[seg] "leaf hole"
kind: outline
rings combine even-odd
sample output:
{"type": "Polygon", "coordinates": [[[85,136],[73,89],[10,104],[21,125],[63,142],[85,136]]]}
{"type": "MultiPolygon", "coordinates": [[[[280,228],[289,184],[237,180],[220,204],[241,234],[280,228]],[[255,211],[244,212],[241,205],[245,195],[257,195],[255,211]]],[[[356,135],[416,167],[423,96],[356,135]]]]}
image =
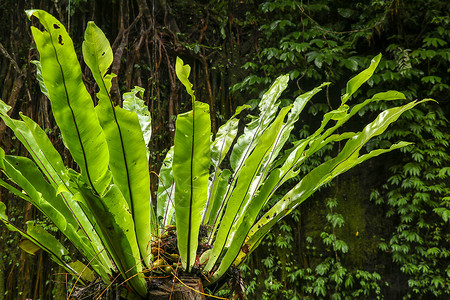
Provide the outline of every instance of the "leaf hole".
{"type": "Polygon", "coordinates": [[[100,55],[104,56],[105,54],[105,52],[104,52],[100,55]]]}
{"type": "Polygon", "coordinates": [[[60,26],[56,25],[58,24],[53,24],[54,29],[60,29],[60,26]]]}
{"type": "Polygon", "coordinates": [[[59,35],[58,38],[58,42],[60,45],[64,45],[64,43],[61,35],[59,35]]]}

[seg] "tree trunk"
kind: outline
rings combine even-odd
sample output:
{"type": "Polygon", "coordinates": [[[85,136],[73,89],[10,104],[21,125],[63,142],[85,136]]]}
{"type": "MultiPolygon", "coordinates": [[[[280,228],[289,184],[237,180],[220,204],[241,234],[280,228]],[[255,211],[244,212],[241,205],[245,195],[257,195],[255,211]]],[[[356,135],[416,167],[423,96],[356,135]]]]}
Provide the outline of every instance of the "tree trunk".
{"type": "Polygon", "coordinates": [[[203,300],[207,298],[201,293],[205,293],[204,292],[201,280],[198,278],[183,277],[178,280],[177,278],[159,279],[152,279],[152,285],[153,289],[149,293],[148,299],[171,300],[203,300]]]}
{"type": "Polygon", "coordinates": [[[55,283],[53,292],[54,298],[55,299],[66,299],[67,297],[67,291],[66,282],[67,280],[66,273],[65,269],[60,266],[58,266],[57,268],[56,266],[57,274],[56,276],[55,274],[55,283]]]}
{"type": "Polygon", "coordinates": [[[0,300],[4,300],[5,298],[5,270],[6,270],[3,259],[4,252],[2,247],[0,247],[0,300]]]}

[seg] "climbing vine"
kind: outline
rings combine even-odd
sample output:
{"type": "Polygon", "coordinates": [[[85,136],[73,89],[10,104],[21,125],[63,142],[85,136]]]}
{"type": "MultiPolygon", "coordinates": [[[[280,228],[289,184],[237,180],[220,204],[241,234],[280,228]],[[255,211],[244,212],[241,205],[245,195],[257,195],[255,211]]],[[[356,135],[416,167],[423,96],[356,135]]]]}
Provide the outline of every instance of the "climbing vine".
{"type": "Polygon", "coordinates": [[[370,198],[378,204],[386,207],[386,218],[395,219],[395,226],[392,231],[379,245],[380,250],[387,252],[395,264],[399,267],[408,287],[404,294],[409,298],[420,295],[425,297],[450,295],[450,189],[450,142],[449,121],[444,116],[443,111],[432,106],[423,111],[417,110],[405,116],[403,127],[391,131],[385,138],[401,136],[416,143],[404,150],[403,160],[391,167],[391,175],[382,188],[374,190],[370,198]]]}

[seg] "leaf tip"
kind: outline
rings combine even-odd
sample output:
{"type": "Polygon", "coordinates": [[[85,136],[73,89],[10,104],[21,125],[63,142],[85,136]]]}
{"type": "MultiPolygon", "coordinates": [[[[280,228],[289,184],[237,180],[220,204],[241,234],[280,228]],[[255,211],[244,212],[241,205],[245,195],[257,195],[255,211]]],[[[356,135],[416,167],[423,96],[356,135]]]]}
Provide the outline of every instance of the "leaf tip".
{"type": "Polygon", "coordinates": [[[36,9],[31,9],[29,10],[25,10],[25,12],[29,20],[31,20],[31,17],[36,13],[40,11],[36,9]]]}

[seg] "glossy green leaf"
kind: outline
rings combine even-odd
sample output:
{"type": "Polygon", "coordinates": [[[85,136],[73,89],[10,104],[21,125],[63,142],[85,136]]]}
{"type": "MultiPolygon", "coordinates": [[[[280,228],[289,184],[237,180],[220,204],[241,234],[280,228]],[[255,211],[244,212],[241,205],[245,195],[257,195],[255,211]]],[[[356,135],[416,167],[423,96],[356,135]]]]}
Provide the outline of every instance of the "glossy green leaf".
{"type": "Polygon", "coordinates": [[[232,168],[237,174],[243,163],[257,144],[260,137],[264,131],[270,124],[274,118],[279,105],[278,100],[282,92],[286,89],[289,78],[288,74],[277,78],[268,91],[263,96],[259,105],[260,115],[247,125],[242,135],[238,139],[235,146],[233,148],[230,159],[232,168]]]}
{"type": "MultiPolygon", "coordinates": [[[[288,74],[277,78],[268,91],[263,96],[259,105],[260,115],[253,120],[245,127],[244,132],[237,140],[231,153],[230,159],[230,163],[234,173],[230,183],[224,195],[228,197],[232,194],[232,190],[235,186],[235,182],[239,176],[244,163],[258,143],[264,131],[268,128],[275,117],[279,104],[278,100],[282,92],[286,89],[289,78],[288,74]]],[[[218,215],[222,215],[227,199],[221,199],[221,207],[219,208],[218,215]]],[[[218,223],[212,223],[213,231],[210,237],[214,234],[214,230],[218,227],[218,223]]],[[[207,242],[211,242],[210,238],[207,242]]],[[[220,220],[217,217],[216,220],[220,220]]]]}
{"type": "Polygon", "coordinates": [[[280,186],[293,177],[298,175],[300,171],[300,167],[304,161],[328,144],[334,142],[349,139],[356,135],[352,132],[344,132],[346,133],[332,135],[323,141],[317,145],[315,144],[317,140],[312,137],[310,137],[300,141],[289,155],[280,168],[272,172],[271,176],[269,178],[265,183],[269,187],[264,187],[257,196],[257,198],[263,197],[265,200],[263,204],[267,203],[270,198],[280,186]],[[315,147],[307,149],[308,146],[315,147]]]}
{"type": "Polygon", "coordinates": [[[115,183],[122,193],[132,214],[140,251],[147,264],[150,262],[150,248],[149,243],[152,230],[151,223],[156,224],[152,219],[149,170],[147,160],[147,150],[142,133],[138,115],[134,112],[126,110],[115,105],[110,93],[112,76],[106,73],[113,60],[112,51],[108,41],[104,34],[93,22],[89,22],[85,34],[85,40],[83,44],[83,55],[86,63],[91,70],[100,90],[97,94],[99,102],[95,109],[102,128],[105,134],[110,156],[109,166],[115,183]]]}
{"type": "Polygon", "coordinates": [[[214,167],[217,168],[225,157],[229,150],[237,134],[239,120],[235,118],[239,114],[245,109],[250,108],[249,104],[237,108],[235,114],[223,125],[218,129],[216,136],[214,140],[211,145],[211,162],[214,167]]]}
{"type": "Polygon", "coordinates": [[[91,212],[87,215],[96,221],[96,228],[115,264],[122,275],[127,281],[134,292],[143,297],[147,294],[146,282],[142,274],[142,267],[139,247],[136,239],[135,230],[135,226],[132,215],[128,209],[128,205],[119,188],[115,185],[111,185],[107,193],[101,198],[93,193],[84,182],[79,181],[80,189],[82,196],[78,193],[76,196],[83,206],[91,212]]]}
{"type": "Polygon", "coordinates": [[[26,148],[47,178],[50,183],[56,188],[61,185],[65,185],[69,178],[65,174],[66,169],[59,154],[54,147],[43,130],[33,121],[27,117],[21,114],[21,116],[24,121],[15,120],[10,118],[7,112],[10,110],[10,107],[0,100],[0,116],[8,127],[13,131],[16,136],[26,148]]]}
{"type": "Polygon", "coordinates": [[[173,167],[173,152],[174,147],[171,147],[167,153],[165,158],[160,169],[158,185],[157,196],[158,201],[157,204],[157,216],[162,226],[170,225],[172,220],[173,215],[175,211],[174,200],[175,186],[172,167],[173,167]]]}
{"type": "MultiPolygon", "coordinates": [[[[34,163],[26,157],[4,156],[2,160],[2,168],[11,180],[21,186],[28,196],[27,200],[47,216],[61,231],[81,252],[91,263],[91,265],[102,278],[105,282],[109,281],[108,275],[112,266],[103,250],[103,246],[97,235],[89,231],[90,239],[86,236],[87,232],[79,230],[80,226],[74,218],[72,213],[65,204],[61,195],[57,195],[55,190],[44,178],[34,163]]],[[[93,228],[87,219],[79,218],[82,228],[93,228]]],[[[77,210],[78,216],[82,213],[78,205],[74,206],[77,210]]],[[[69,201],[73,201],[70,197],[69,201]]]]}
{"type": "MultiPolygon", "coordinates": [[[[245,162],[241,174],[238,179],[235,188],[228,201],[227,206],[222,219],[220,225],[209,259],[205,267],[205,271],[211,271],[222,252],[227,242],[233,235],[232,227],[235,222],[240,222],[243,220],[236,220],[239,211],[244,211],[254,195],[258,185],[255,186],[252,184],[257,174],[265,159],[270,153],[276,141],[283,124],[284,118],[292,107],[286,107],[281,110],[273,124],[267,129],[261,137],[255,149],[245,162]]],[[[240,218],[244,217],[243,213],[240,218]]]]}
{"type": "Polygon", "coordinates": [[[195,101],[195,97],[194,92],[192,89],[193,85],[192,84],[189,80],[190,70],[191,72],[191,67],[188,65],[184,65],[184,63],[182,59],[178,57],[177,56],[175,70],[178,78],[182,83],[185,86],[186,90],[191,97],[193,102],[195,101]]]}
{"type": "Polygon", "coordinates": [[[93,21],[89,21],[87,26],[82,47],[83,57],[86,63],[91,70],[95,80],[99,83],[99,88],[101,91],[101,93],[109,93],[109,88],[105,83],[103,79],[105,76],[108,69],[113,61],[113,53],[108,40],[104,34],[93,21]]]}
{"type": "MultiPolygon", "coordinates": [[[[254,247],[247,248],[249,243],[243,248],[244,242],[250,229],[253,225],[259,212],[262,208],[267,198],[272,195],[280,183],[280,179],[285,179],[281,175],[280,169],[276,169],[266,181],[264,185],[255,198],[250,204],[246,214],[238,228],[231,244],[221,262],[217,270],[210,279],[211,282],[214,282],[224,275],[230,266],[235,263],[238,264],[248,252],[254,250],[258,244],[259,246],[259,241],[252,246],[254,247]],[[247,249],[244,251],[241,252],[242,249],[247,249]],[[239,254],[239,258],[236,262],[236,260],[239,254]]],[[[408,145],[410,143],[402,143],[397,144],[388,149],[379,149],[362,156],[351,164],[346,164],[347,169],[339,172],[341,174],[352,167],[357,165],[370,158],[408,145]]]]}
{"type": "Polygon", "coordinates": [[[22,187],[27,194],[33,199],[35,205],[45,213],[50,213],[49,218],[64,232],[68,222],[77,227],[77,223],[70,211],[63,201],[60,195],[56,195],[56,191],[45,179],[34,163],[29,159],[25,157],[7,155],[4,160],[5,170],[10,178],[22,187]]]}
{"type": "MultiPolygon", "coordinates": [[[[27,149],[41,170],[45,175],[49,183],[56,189],[61,186],[65,186],[65,190],[69,190],[67,173],[60,156],[52,144],[43,130],[33,121],[27,117],[21,114],[23,121],[13,120],[8,116],[7,111],[11,108],[4,103],[0,101],[0,115],[7,126],[11,128],[17,137],[27,149]]],[[[90,230],[91,226],[84,227],[82,219],[87,220],[83,213],[79,208],[76,202],[70,201],[71,196],[61,192],[62,199],[71,212],[73,216],[77,221],[80,227],[95,240],[95,233],[90,230]]],[[[72,217],[66,216],[70,219],[72,217]]]]}
{"type": "MultiPolygon", "coordinates": [[[[309,156],[316,152],[327,144],[323,142],[339,128],[344,124],[353,116],[364,107],[374,101],[387,101],[401,99],[405,99],[404,94],[396,91],[389,91],[375,94],[372,98],[368,99],[363,102],[352,107],[351,110],[344,115],[342,112],[338,112],[339,109],[325,114],[321,123],[320,128],[315,131],[308,139],[310,141],[311,145],[306,155],[309,156]],[[335,125],[329,128],[323,133],[322,132],[326,127],[329,122],[336,114],[336,112],[339,116],[335,125]]],[[[345,108],[346,112],[349,109],[345,108]]]]}
{"type": "MultiPolygon", "coordinates": [[[[102,244],[99,238],[85,214],[79,206],[77,201],[72,200],[74,187],[70,186],[67,169],[64,168],[61,158],[42,129],[33,121],[22,114],[21,116],[28,129],[20,130],[20,136],[24,138],[23,143],[32,155],[35,161],[53,187],[50,194],[56,189],[56,193],[60,195],[66,207],[68,208],[78,224],[78,226],[85,234],[92,243],[95,252],[100,252],[98,258],[102,261],[101,265],[113,268],[110,260],[105,252],[102,244]]],[[[68,214],[66,218],[71,219],[68,214]]],[[[74,223],[73,226],[77,227],[74,223]]],[[[60,210],[62,213],[64,210],[60,210]]]]}
{"type": "Polygon", "coordinates": [[[36,67],[36,79],[38,80],[41,92],[48,98],[49,97],[47,88],[46,88],[42,74],[42,72],[41,65],[39,61],[33,60],[35,61],[31,61],[36,67]]]}
{"type": "MultiPolygon", "coordinates": [[[[59,193],[62,200],[52,200],[60,205],[61,210],[59,212],[65,214],[65,218],[71,222],[75,228],[79,227],[85,234],[92,243],[95,252],[101,252],[98,258],[102,262],[98,264],[112,269],[112,265],[106,253],[102,252],[103,246],[98,236],[84,213],[79,206],[77,202],[72,199],[72,193],[69,188],[67,171],[63,164],[62,159],[43,130],[33,121],[27,117],[21,114],[23,121],[11,119],[6,112],[11,108],[0,101],[0,115],[7,126],[11,128],[17,137],[27,149],[53,188],[47,187],[48,183],[44,180],[35,182],[35,188],[40,191],[41,188],[47,191],[48,199],[54,199],[56,196],[55,190],[63,188],[64,192],[59,193]],[[79,224],[77,226],[74,221],[79,224]]],[[[37,175],[30,174],[29,177],[36,181],[41,177],[39,172],[35,169],[34,165],[30,165],[28,162],[24,169],[30,172],[33,170],[37,175]]],[[[29,198],[24,200],[30,201],[29,198]]]]}
{"type": "MultiPolygon", "coordinates": [[[[218,224],[217,220],[222,216],[218,215],[221,205],[227,205],[223,201],[229,200],[225,195],[232,174],[230,170],[226,169],[218,172],[217,178],[209,184],[211,185],[209,197],[210,201],[208,204],[204,219],[203,224],[207,224],[211,226],[214,224],[218,224]]],[[[214,229],[210,232],[215,232],[215,227],[214,229]]]]}
{"type": "Polygon", "coordinates": [[[378,149],[359,157],[359,152],[363,145],[373,137],[384,132],[389,125],[396,120],[405,111],[428,99],[422,101],[412,102],[400,107],[389,109],[383,112],[372,122],[365,127],[363,131],[356,134],[352,138],[348,140],[341,152],[334,158],[322,164],[314,169],[309,173],[292,189],[265,214],[261,218],[251,229],[245,241],[245,252],[241,251],[234,264],[240,264],[245,257],[254,250],[261,240],[274,224],[307,198],[321,186],[334,178],[338,175],[348,170],[354,166],[370,158],[389,151],[408,145],[408,143],[403,143],[396,144],[388,149],[378,149]]]}
{"type": "Polygon", "coordinates": [[[51,249],[51,253],[55,254],[58,258],[58,260],[63,260],[63,256],[68,255],[68,252],[58,240],[53,236],[46,231],[41,227],[37,225],[32,221],[27,221],[27,234],[34,240],[39,241],[40,245],[45,245],[45,248],[51,249]]]}
{"type": "Polygon", "coordinates": [[[193,110],[178,116],[176,123],[176,128],[174,144],[173,171],[175,186],[175,210],[177,231],[178,247],[182,263],[185,269],[190,270],[194,264],[197,250],[199,228],[201,223],[202,213],[206,203],[210,161],[210,137],[211,127],[208,104],[199,102],[194,102],[193,110]]]}
{"type": "MultiPolygon", "coordinates": [[[[225,200],[217,198],[217,194],[213,190],[217,185],[216,179],[217,179],[220,172],[219,166],[227,154],[237,134],[239,121],[236,117],[241,111],[251,106],[245,105],[237,108],[235,114],[223,125],[219,128],[215,139],[211,145],[211,163],[213,167],[212,177],[209,183],[208,194],[208,198],[205,212],[202,218],[202,225],[209,220],[211,210],[211,206],[215,206],[219,201],[225,200]],[[211,203],[212,199],[216,202],[211,203]]],[[[223,196],[226,194],[222,193],[220,194],[223,196]]],[[[218,212],[215,210],[214,214],[218,212]]]]}
{"type": "Polygon", "coordinates": [[[81,262],[82,261],[76,260],[78,261],[71,262],[69,263],[70,267],[76,271],[78,273],[76,274],[81,274],[81,279],[83,279],[87,281],[88,282],[92,282],[96,279],[96,275],[95,274],[91,269],[81,262]]]}
{"type": "Polygon", "coordinates": [[[28,10],[27,14],[29,18],[33,16],[37,17],[45,30],[42,31],[35,27],[30,27],[39,53],[44,83],[48,90],[48,96],[51,102],[53,114],[60,129],[64,141],[81,170],[82,174],[97,193],[102,194],[110,182],[110,176],[108,170],[109,155],[105,138],[95,113],[92,100],[83,82],[81,70],[73,45],[72,41],[61,22],[49,14],[41,10],[28,10]]]}
{"type": "Polygon", "coordinates": [[[129,111],[135,112],[138,116],[139,121],[144,138],[145,145],[148,145],[150,141],[152,132],[151,121],[151,115],[146,104],[143,99],[143,94],[145,90],[140,87],[136,86],[131,92],[124,93],[123,98],[123,108],[129,111]]]}
{"type": "Polygon", "coordinates": [[[22,240],[19,244],[19,247],[24,251],[28,253],[33,255],[39,250],[41,250],[41,248],[29,240],[25,239],[26,240],[22,240]]]}
{"type": "MultiPolygon", "coordinates": [[[[60,155],[55,149],[45,133],[34,121],[21,114],[23,121],[10,119],[6,112],[9,107],[4,108],[3,102],[0,102],[0,115],[7,125],[13,130],[15,134],[29,152],[41,170],[45,175],[48,181],[53,187],[52,191],[46,194],[54,199],[54,190],[65,185],[65,190],[69,191],[67,172],[62,162],[60,155]]],[[[72,222],[75,227],[79,226],[90,239],[96,242],[97,246],[102,249],[101,243],[93,230],[87,218],[78,206],[76,202],[72,201],[71,192],[60,194],[63,201],[59,201],[61,210],[63,214],[68,212],[66,206],[70,211],[71,215],[67,214],[66,218],[72,222]],[[74,220],[78,223],[78,226],[75,225],[74,220]]],[[[112,267],[105,253],[99,256],[102,257],[104,264],[112,267]]],[[[42,180],[42,188],[46,189],[47,182],[42,180]]],[[[40,189],[39,185],[35,188],[40,189]]]]}
{"type": "MultiPolygon", "coordinates": [[[[31,243],[37,247],[47,252],[53,260],[61,266],[70,273],[78,277],[78,273],[66,262],[64,258],[68,253],[68,252],[61,244],[57,239],[43,229],[43,228],[36,225],[31,221],[27,221],[27,232],[21,229],[10,222],[6,214],[6,207],[4,203],[0,201],[0,218],[3,223],[7,226],[9,230],[18,232],[31,243]]],[[[31,251],[30,245],[26,246],[26,249],[31,251]]],[[[84,283],[84,280],[81,280],[81,283],[84,283]]],[[[37,249],[33,246],[34,250],[37,249]]]]}
{"type": "Polygon", "coordinates": [[[342,104],[345,104],[348,100],[360,86],[368,80],[373,74],[381,59],[381,53],[374,57],[371,61],[371,63],[369,67],[348,81],[346,89],[346,93],[341,97],[342,104]]]}
{"type": "Polygon", "coordinates": [[[308,101],[315,95],[322,90],[322,88],[330,84],[331,83],[324,83],[318,87],[317,87],[312,90],[298,96],[295,100],[285,123],[281,129],[274,148],[270,157],[265,163],[266,164],[266,168],[270,168],[282,149],[286,143],[293,129],[295,124],[299,118],[299,116],[308,101]]]}
{"type": "MultiPolygon", "coordinates": [[[[349,113],[345,116],[339,119],[334,126],[326,130],[327,131],[323,134],[323,138],[325,138],[332,134],[336,129],[340,127],[363,108],[372,102],[377,101],[405,100],[406,98],[404,94],[397,91],[389,91],[385,92],[381,92],[374,95],[369,99],[367,99],[363,102],[352,107],[349,113]]],[[[323,121],[322,123],[321,130],[326,126],[322,125],[327,122],[323,121]]],[[[320,128],[315,134],[321,133],[320,128]]],[[[327,114],[324,118],[325,119],[329,118],[327,114]]]]}
{"type": "Polygon", "coordinates": [[[224,209],[227,205],[230,198],[228,193],[231,193],[233,189],[230,186],[230,182],[232,182],[232,172],[226,168],[219,176],[219,181],[214,182],[213,192],[215,192],[212,198],[211,211],[208,213],[210,214],[209,219],[210,227],[208,236],[207,241],[208,244],[212,244],[215,237],[218,229],[221,223],[222,218],[224,213],[224,209]]]}
{"type": "MultiPolygon", "coordinates": [[[[264,185],[266,178],[270,171],[272,163],[286,141],[290,132],[293,128],[293,122],[297,118],[291,114],[289,115],[286,122],[277,130],[273,130],[272,128],[278,121],[282,122],[284,118],[284,112],[287,108],[283,108],[277,118],[268,130],[269,134],[273,135],[273,145],[268,149],[268,153],[264,159],[259,171],[250,184],[251,188],[249,194],[249,198],[243,206],[242,204],[236,215],[232,230],[230,233],[231,236],[234,236],[236,229],[245,217],[246,219],[248,214],[247,209],[249,204],[253,202],[255,197],[259,194],[258,188],[262,185],[264,185]]],[[[302,102],[306,102],[310,97],[306,97],[302,102]]],[[[311,93],[311,98],[317,91],[321,90],[319,89],[315,92],[311,93]]],[[[258,151],[259,144],[254,150],[258,151]]],[[[297,116],[301,112],[297,110],[297,116]]],[[[295,104],[291,107],[295,107],[295,104]]]]}

